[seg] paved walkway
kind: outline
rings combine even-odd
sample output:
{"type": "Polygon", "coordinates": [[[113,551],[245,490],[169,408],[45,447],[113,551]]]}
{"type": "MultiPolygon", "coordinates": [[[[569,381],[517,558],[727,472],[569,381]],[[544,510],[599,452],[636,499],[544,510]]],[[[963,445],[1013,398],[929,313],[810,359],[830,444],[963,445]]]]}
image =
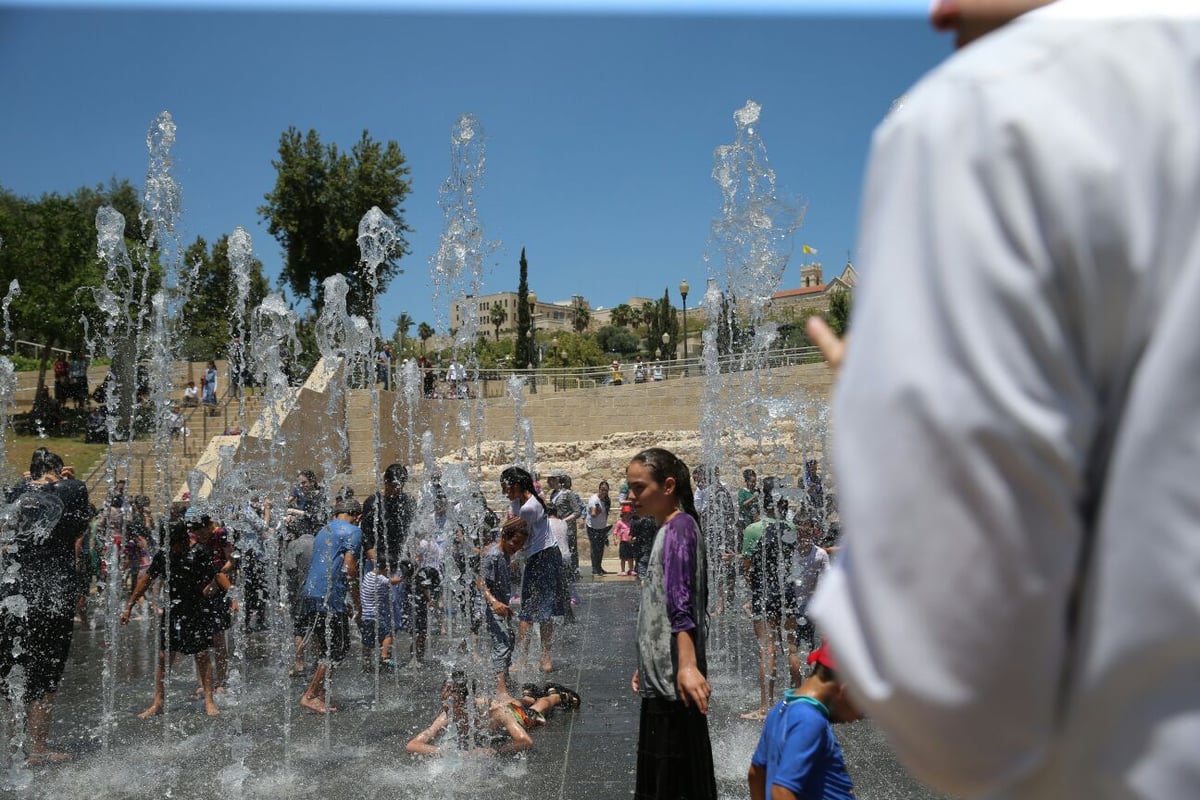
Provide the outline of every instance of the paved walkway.
{"type": "MultiPolygon", "coordinates": [[[[410,665],[393,674],[362,673],[356,647],[334,678],[333,701],[341,710],[325,719],[297,707],[303,682],[285,678],[281,659],[270,659],[272,635],[265,632],[238,637],[233,661],[238,673],[218,719],[207,718],[189,693],[195,682],[189,659],[180,659],[170,696],[170,714],[144,723],[135,717],[150,700],[153,658],[152,625],[143,619],[122,630],[115,656],[107,658],[112,670],[112,724],[107,750],[103,746],[103,673],[106,661],[102,632],[77,627],[71,661],[54,715],[51,743],[76,755],[72,762],[7,776],[32,783],[12,796],[57,798],[225,797],[336,798],[513,798],[517,800],[605,800],[632,796],[639,702],[627,688],[634,660],[637,587],[630,579],[591,582],[586,576],[578,588],[577,623],[558,627],[555,679],[579,690],[585,703],[579,712],[556,712],[544,728],[534,732],[535,749],[523,757],[419,759],[403,753],[404,743],[432,719],[439,707],[438,690],[449,667],[470,664],[470,656],[458,653],[456,636],[438,637],[430,648],[440,654],[423,666],[410,665]]],[[[746,620],[717,620],[718,633],[725,641],[710,670],[714,691],[712,731],[721,798],[746,798],[745,773],[759,727],[736,716],[757,702],[753,653],[746,620]]],[[[936,797],[903,773],[869,723],[841,727],[841,736],[860,799],[936,797]]],[[[480,665],[481,687],[490,685],[486,665],[480,665]]]]}

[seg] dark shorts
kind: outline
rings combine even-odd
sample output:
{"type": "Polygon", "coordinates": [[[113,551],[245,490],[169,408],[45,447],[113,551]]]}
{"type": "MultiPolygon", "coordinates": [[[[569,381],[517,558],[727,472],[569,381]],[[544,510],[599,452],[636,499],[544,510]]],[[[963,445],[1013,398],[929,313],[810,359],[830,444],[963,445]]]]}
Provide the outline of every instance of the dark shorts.
{"type": "Polygon", "coordinates": [[[23,701],[27,703],[38,700],[57,690],[64,671],[69,653],[73,630],[72,615],[43,616],[31,611],[28,617],[20,619],[6,616],[0,641],[0,677],[5,692],[10,694],[18,688],[9,684],[10,673],[14,666],[21,665],[24,671],[23,701]],[[19,655],[13,655],[15,647],[19,655]]]}
{"type": "Polygon", "coordinates": [[[207,612],[209,617],[210,635],[228,630],[232,625],[232,616],[229,598],[223,591],[207,599],[207,612]]]}
{"type": "Polygon", "coordinates": [[[619,544],[619,560],[636,560],[637,556],[637,549],[633,542],[629,541],[621,541],[619,544]]]}
{"type": "Polygon", "coordinates": [[[293,636],[298,637],[304,637],[308,635],[312,624],[312,613],[302,598],[300,598],[292,605],[292,626],[293,636]]]}
{"type": "Polygon", "coordinates": [[[159,636],[159,648],[174,653],[181,653],[185,655],[195,655],[212,647],[212,637],[214,630],[210,613],[207,606],[190,611],[174,611],[168,616],[160,617],[159,636]]]}
{"type": "Polygon", "coordinates": [[[752,618],[756,620],[767,619],[778,623],[782,617],[785,607],[783,600],[778,592],[769,592],[757,587],[752,587],[751,602],[751,608],[752,618]]]}
{"type": "Polygon", "coordinates": [[[362,645],[367,648],[373,648],[382,643],[384,639],[392,636],[393,628],[390,614],[382,615],[375,619],[364,619],[358,622],[358,626],[362,645]]]}
{"type": "Polygon", "coordinates": [[[674,800],[681,797],[690,800],[716,800],[717,793],[707,717],[694,707],[688,708],[682,702],[643,697],[640,717],[635,796],[635,800],[674,800]]]}
{"type": "Polygon", "coordinates": [[[349,621],[348,614],[344,612],[313,611],[312,640],[315,644],[319,657],[322,661],[336,663],[344,659],[349,650],[349,621]]]}
{"type": "Polygon", "coordinates": [[[561,573],[563,569],[562,556],[557,546],[552,546],[534,554],[527,559],[522,577],[520,621],[541,623],[548,622],[555,616],[563,616],[567,613],[562,594],[559,590],[561,573]]]}

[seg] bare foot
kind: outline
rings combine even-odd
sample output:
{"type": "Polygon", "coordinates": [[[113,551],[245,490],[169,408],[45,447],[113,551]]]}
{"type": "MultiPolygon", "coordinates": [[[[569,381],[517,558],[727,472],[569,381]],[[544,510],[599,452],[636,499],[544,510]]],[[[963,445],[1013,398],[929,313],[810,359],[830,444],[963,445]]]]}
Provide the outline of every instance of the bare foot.
{"type": "Polygon", "coordinates": [[[755,721],[764,721],[768,713],[767,709],[760,708],[752,711],[741,714],[740,718],[744,720],[755,721]]]}
{"type": "Polygon", "coordinates": [[[326,705],[323,701],[315,697],[304,695],[299,702],[301,706],[319,714],[332,713],[337,711],[336,707],[326,705]]]}
{"type": "Polygon", "coordinates": [[[205,705],[205,711],[208,716],[219,716],[221,712],[215,703],[210,700],[206,700],[205,705]]]}
{"type": "Polygon", "coordinates": [[[539,666],[541,671],[545,673],[550,673],[555,671],[555,667],[550,659],[548,658],[542,660],[539,666]]]}
{"type": "Polygon", "coordinates": [[[157,701],[156,701],[147,709],[138,715],[138,719],[149,719],[155,716],[162,714],[162,703],[157,701]]]}
{"type": "Polygon", "coordinates": [[[34,765],[63,762],[74,758],[71,754],[63,752],[47,750],[34,750],[29,754],[28,763],[34,765]]]}

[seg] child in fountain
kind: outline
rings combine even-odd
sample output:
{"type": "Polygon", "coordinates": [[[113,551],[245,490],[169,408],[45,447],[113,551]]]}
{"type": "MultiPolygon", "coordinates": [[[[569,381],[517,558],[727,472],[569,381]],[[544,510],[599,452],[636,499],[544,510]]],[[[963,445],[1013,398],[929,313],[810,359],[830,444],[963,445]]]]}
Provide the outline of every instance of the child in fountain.
{"type": "MultiPolygon", "coordinates": [[[[301,706],[318,713],[337,711],[326,700],[325,677],[331,668],[345,658],[349,649],[348,604],[359,597],[359,566],[362,550],[362,533],[356,523],[361,515],[361,505],[353,498],[340,500],[333,508],[333,517],[318,533],[314,540],[311,559],[302,594],[311,618],[311,634],[320,655],[320,661],[300,701],[301,706]]],[[[361,619],[361,611],[355,617],[361,619]]]]}
{"type": "Polygon", "coordinates": [[[169,552],[157,551],[148,570],[140,576],[120,620],[121,625],[127,625],[134,606],[155,579],[167,576],[169,559],[169,606],[161,618],[158,661],[152,704],[138,716],[143,719],[162,713],[164,704],[165,669],[173,665],[178,652],[194,656],[201,684],[206,713],[212,717],[220,713],[213,699],[213,676],[208,651],[211,645],[212,636],[206,599],[220,589],[228,590],[231,585],[227,575],[216,570],[211,552],[201,539],[211,531],[211,522],[194,507],[188,510],[187,517],[171,521],[169,531],[169,552]],[[189,547],[189,536],[194,532],[198,537],[189,547]],[[170,663],[166,657],[169,649],[170,663]]]}
{"type": "Polygon", "coordinates": [[[634,456],[627,468],[630,501],[636,513],[653,516],[660,526],[643,580],[638,619],[638,667],[631,680],[632,691],[641,696],[635,799],[665,800],[715,800],[717,793],[707,717],[711,689],[706,679],[707,601],[707,561],[705,544],[694,503],[689,469],[684,462],[663,448],[649,448],[634,456]]]}
{"type": "Polygon", "coordinates": [[[839,743],[831,727],[833,723],[850,722],[861,718],[836,670],[836,664],[827,644],[823,644],[807,658],[814,671],[798,688],[787,690],[783,699],[769,711],[747,775],[751,800],[809,799],[852,800],[855,795],[839,743]]]}
{"type": "Polygon", "coordinates": [[[399,576],[392,577],[392,562],[390,556],[379,556],[372,571],[365,574],[361,582],[360,594],[361,618],[359,625],[363,648],[363,670],[368,671],[371,667],[370,659],[378,645],[380,664],[386,668],[392,668],[396,666],[391,654],[394,626],[392,617],[391,586],[402,581],[399,576]]]}
{"type": "Polygon", "coordinates": [[[523,686],[520,700],[509,697],[491,699],[477,696],[475,703],[479,711],[487,710],[482,726],[473,738],[469,708],[471,689],[465,672],[457,669],[444,684],[441,691],[442,709],[428,727],[421,731],[406,744],[406,752],[419,755],[438,755],[443,751],[435,742],[453,723],[458,735],[458,750],[467,751],[476,743],[471,740],[478,738],[496,754],[514,753],[532,748],[533,742],[529,732],[546,724],[545,715],[558,706],[577,710],[582,702],[576,692],[556,684],[548,684],[541,689],[529,683],[523,686]]]}
{"type": "Polygon", "coordinates": [[[512,611],[507,602],[511,596],[510,557],[524,547],[528,533],[527,523],[520,517],[512,517],[504,523],[500,531],[500,538],[485,550],[480,567],[480,582],[485,603],[487,627],[492,640],[492,667],[496,674],[496,695],[500,698],[507,698],[509,694],[507,683],[515,641],[512,611]]]}
{"type": "Polygon", "coordinates": [[[635,544],[632,539],[632,505],[622,505],[620,517],[613,529],[613,535],[618,544],[620,563],[620,575],[624,576],[637,575],[636,563],[637,562],[635,544]]]}

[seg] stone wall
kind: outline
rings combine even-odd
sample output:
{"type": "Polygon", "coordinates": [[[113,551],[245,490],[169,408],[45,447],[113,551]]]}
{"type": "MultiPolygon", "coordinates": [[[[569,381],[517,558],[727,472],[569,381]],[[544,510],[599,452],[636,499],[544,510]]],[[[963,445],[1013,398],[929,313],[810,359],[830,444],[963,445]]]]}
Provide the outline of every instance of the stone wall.
{"type": "MultiPolygon", "coordinates": [[[[411,409],[397,392],[356,390],[343,399],[335,389],[340,379],[337,367],[321,364],[301,389],[269,420],[259,420],[242,440],[236,461],[244,464],[271,454],[290,476],[302,468],[313,468],[327,485],[352,485],[361,496],[374,490],[377,471],[393,461],[409,464],[418,480],[421,472],[423,436],[429,436],[431,452],[442,462],[481,461],[479,478],[486,482],[496,479],[505,465],[524,460],[523,436],[514,447],[515,403],[508,397],[464,400],[419,398],[411,409]],[[483,432],[480,441],[466,439],[463,430],[483,432]],[[344,423],[346,441],[330,433],[344,423]],[[321,474],[325,463],[334,463],[334,475],[321,474]]],[[[662,445],[694,465],[701,457],[700,418],[705,379],[699,376],[650,383],[525,394],[523,414],[529,421],[537,451],[536,462],[540,473],[561,469],[573,476],[575,491],[591,494],[599,480],[619,481],[631,456],[645,447],[662,445]]],[[[783,418],[773,429],[782,443],[770,457],[761,452],[761,443],[727,433],[732,462],[721,466],[728,483],[737,484],[736,470],[751,463],[773,474],[797,476],[805,457],[820,456],[823,442],[793,441],[795,422],[783,418]]],[[[828,399],[833,373],[820,363],[771,369],[767,383],[776,394],[801,394],[823,404],[828,399]]],[[[723,375],[725,393],[743,397],[756,377],[749,372],[723,375]]],[[[211,454],[202,461],[216,463],[211,454]]]]}

